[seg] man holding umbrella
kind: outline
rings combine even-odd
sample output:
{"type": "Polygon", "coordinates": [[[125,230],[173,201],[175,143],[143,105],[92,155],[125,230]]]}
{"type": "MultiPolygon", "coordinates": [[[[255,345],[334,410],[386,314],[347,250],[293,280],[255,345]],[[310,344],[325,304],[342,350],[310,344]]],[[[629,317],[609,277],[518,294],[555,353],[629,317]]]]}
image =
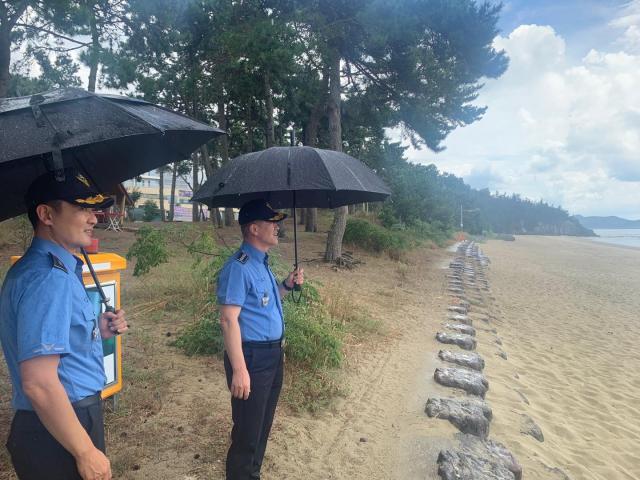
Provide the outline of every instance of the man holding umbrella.
{"type": "Polygon", "coordinates": [[[292,271],[282,283],[277,282],[268,265],[268,250],[278,244],[278,222],[286,218],[286,214],[275,212],[262,198],[245,203],[240,210],[238,217],[244,239],[240,249],[228,259],[220,273],[217,288],[217,299],[220,306],[220,320],[224,338],[225,350],[224,361],[227,383],[232,395],[231,401],[233,424],[230,447],[227,455],[226,474],[228,480],[259,479],[264,454],[283,380],[283,359],[284,320],[281,298],[296,285],[304,284],[303,268],[292,271]]]}
{"type": "Polygon", "coordinates": [[[122,310],[104,313],[97,319],[82,282],[82,261],[73,254],[76,250],[90,245],[96,220],[93,208],[107,208],[113,200],[98,193],[83,175],[71,168],[66,168],[61,182],[60,172],[44,174],[32,183],[26,195],[28,215],[34,229],[34,239],[26,253],[8,272],[0,294],[0,338],[13,385],[12,407],[16,410],[7,444],[16,473],[21,480],[111,479],[110,463],[105,454],[103,415],[100,393],[105,383],[101,340],[126,331],[128,327],[122,310]]]}

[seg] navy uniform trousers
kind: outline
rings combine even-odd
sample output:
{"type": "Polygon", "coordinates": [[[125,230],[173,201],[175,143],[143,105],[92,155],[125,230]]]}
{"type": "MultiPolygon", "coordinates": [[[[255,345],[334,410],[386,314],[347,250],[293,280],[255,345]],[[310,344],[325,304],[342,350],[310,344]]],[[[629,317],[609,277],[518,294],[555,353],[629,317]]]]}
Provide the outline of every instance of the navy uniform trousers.
{"type": "MultiPolygon", "coordinates": [[[[279,342],[274,342],[261,344],[249,342],[243,344],[243,352],[250,378],[250,394],[247,400],[231,398],[233,425],[231,435],[231,444],[227,455],[226,470],[226,480],[240,480],[259,479],[267,442],[274,416],[283,381],[283,351],[279,342]]],[[[227,383],[230,388],[232,378],[232,368],[226,352],[224,362],[227,383]]]]}
{"type": "MultiPolygon", "coordinates": [[[[34,411],[17,410],[13,419],[6,446],[10,454],[14,468],[20,480],[82,480],[77,469],[75,459],[46,429],[34,411]]],[[[73,404],[74,410],[82,426],[86,430],[95,446],[105,453],[104,427],[102,402],[97,395],[73,404]]]]}

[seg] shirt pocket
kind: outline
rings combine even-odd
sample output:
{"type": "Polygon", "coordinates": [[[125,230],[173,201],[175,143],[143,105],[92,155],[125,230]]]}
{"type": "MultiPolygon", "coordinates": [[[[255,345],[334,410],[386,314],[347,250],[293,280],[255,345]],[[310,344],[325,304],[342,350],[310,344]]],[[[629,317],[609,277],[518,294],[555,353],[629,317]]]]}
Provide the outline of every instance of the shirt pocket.
{"type": "Polygon", "coordinates": [[[258,307],[263,308],[267,307],[274,301],[272,297],[271,288],[270,283],[267,278],[257,278],[252,281],[251,288],[255,297],[256,303],[258,307]]]}
{"type": "Polygon", "coordinates": [[[91,304],[83,304],[80,308],[78,314],[74,315],[74,322],[72,322],[70,336],[70,343],[72,343],[72,349],[85,352],[92,350],[96,340],[100,338],[98,333],[95,339],[94,336],[94,331],[98,332],[97,327],[97,319],[91,304]]]}

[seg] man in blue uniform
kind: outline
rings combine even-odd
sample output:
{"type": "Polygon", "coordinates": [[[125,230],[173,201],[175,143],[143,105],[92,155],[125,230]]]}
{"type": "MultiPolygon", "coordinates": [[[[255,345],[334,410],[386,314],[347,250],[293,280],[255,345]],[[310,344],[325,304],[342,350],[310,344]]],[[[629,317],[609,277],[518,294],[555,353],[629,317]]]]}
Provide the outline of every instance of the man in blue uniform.
{"type": "Polygon", "coordinates": [[[278,244],[278,222],[286,218],[285,214],[276,212],[263,200],[255,200],[244,204],[239,213],[239,221],[243,236],[243,242],[239,250],[226,262],[219,275],[217,295],[225,347],[224,361],[227,383],[232,395],[231,403],[233,424],[230,447],[227,455],[226,474],[228,480],[259,479],[264,454],[283,380],[283,357],[284,322],[281,298],[296,285],[304,282],[303,269],[293,270],[281,284],[277,282],[268,265],[268,250],[278,244]]]}
{"type": "Polygon", "coordinates": [[[83,262],[74,253],[78,248],[90,246],[96,218],[92,209],[109,207],[113,200],[98,193],[83,175],[73,169],[65,169],[63,181],[57,181],[53,174],[42,175],[31,185],[25,198],[29,217],[34,229],[34,238],[29,249],[7,274],[0,295],[0,336],[13,387],[12,405],[15,411],[7,444],[16,473],[21,480],[111,479],[110,463],[105,454],[103,414],[100,393],[105,383],[102,346],[102,339],[127,330],[124,312],[104,313],[98,319],[81,281],[83,262]]]}

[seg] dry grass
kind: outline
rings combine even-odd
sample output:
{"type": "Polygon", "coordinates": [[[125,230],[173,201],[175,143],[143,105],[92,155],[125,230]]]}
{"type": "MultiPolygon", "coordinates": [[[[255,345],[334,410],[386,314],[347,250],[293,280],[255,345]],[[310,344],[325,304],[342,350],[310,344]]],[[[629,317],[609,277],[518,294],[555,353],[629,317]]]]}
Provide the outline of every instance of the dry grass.
{"type": "MultiPolygon", "coordinates": [[[[187,357],[170,344],[178,333],[201,316],[193,299],[206,297],[211,292],[197,291],[190,255],[174,244],[170,261],[141,278],[132,277],[132,264],[122,274],[121,302],[133,327],[123,338],[124,387],[118,397],[117,408],[107,410],[106,427],[108,449],[116,478],[130,479],[147,478],[171,479],[180,478],[223,478],[224,460],[230,427],[229,398],[221,360],[215,356],[187,357]]],[[[378,301],[390,304],[396,301],[394,291],[387,288],[375,293],[380,300],[354,299],[343,275],[319,261],[331,219],[330,215],[321,215],[318,234],[299,232],[300,258],[309,278],[319,279],[320,291],[330,316],[343,327],[343,344],[348,358],[357,347],[376,348],[378,341],[389,333],[380,316],[372,314],[378,301]]],[[[340,370],[321,372],[314,376],[292,371],[289,364],[280,415],[287,415],[305,400],[304,391],[328,385],[327,397],[321,399],[314,408],[326,407],[332,396],[343,395],[348,387],[340,370]]],[[[0,361],[0,438],[5,439],[12,413],[9,406],[10,388],[5,365],[0,361]]],[[[98,231],[102,249],[124,255],[134,240],[133,232],[118,233],[98,231]]],[[[0,226],[0,269],[10,254],[20,253],[17,242],[2,240],[12,238],[5,221],[0,226]]],[[[0,480],[14,479],[5,449],[0,449],[0,480]]],[[[234,228],[220,231],[220,240],[230,246],[239,245],[239,232],[234,228]]],[[[293,245],[290,238],[282,241],[278,251],[285,263],[290,263],[293,256],[293,245]]],[[[396,264],[390,269],[401,285],[413,269],[408,265],[396,264]]],[[[196,225],[195,229],[211,229],[210,225],[196,225]]],[[[369,262],[378,261],[373,257],[366,257],[369,262]]]]}

